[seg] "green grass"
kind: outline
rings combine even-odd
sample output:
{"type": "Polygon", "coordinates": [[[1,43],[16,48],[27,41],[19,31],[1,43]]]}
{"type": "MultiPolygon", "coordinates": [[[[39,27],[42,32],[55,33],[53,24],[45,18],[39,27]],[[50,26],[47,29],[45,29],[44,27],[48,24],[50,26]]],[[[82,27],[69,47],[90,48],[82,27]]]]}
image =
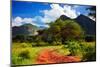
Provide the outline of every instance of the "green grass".
{"type": "Polygon", "coordinates": [[[32,64],[36,64],[36,60],[39,53],[44,49],[56,49],[56,51],[60,53],[62,55],[67,55],[74,54],[78,56],[82,57],[83,61],[90,60],[91,60],[92,57],[94,61],[95,59],[95,45],[96,47],[95,42],[80,42],[82,43],[76,42],[68,42],[70,43],[66,45],[64,46],[65,45],[50,46],[36,46],[32,47],[32,43],[13,43],[12,48],[12,63],[16,65],[23,65],[32,64]],[[68,46],[69,45],[69,47],[64,47],[67,46],[68,46]]]}
{"type": "Polygon", "coordinates": [[[63,48],[62,49],[63,45],[53,46],[44,46],[40,47],[42,46],[34,47],[30,46],[31,44],[32,43],[13,43],[12,48],[12,63],[15,64],[21,65],[19,64],[23,65],[30,64],[35,64],[36,63],[36,59],[39,53],[42,49],[56,49],[59,53],[63,55],[67,55],[70,54],[69,50],[63,48]],[[28,59],[24,58],[26,59],[22,59],[22,58],[18,56],[24,51],[28,51],[29,53],[30,58],[28,59]],[[25,45],[27,44],[27,46],[25,45]],[[23,44],[24,44],[24,45],[23,46],[23,44]]]}

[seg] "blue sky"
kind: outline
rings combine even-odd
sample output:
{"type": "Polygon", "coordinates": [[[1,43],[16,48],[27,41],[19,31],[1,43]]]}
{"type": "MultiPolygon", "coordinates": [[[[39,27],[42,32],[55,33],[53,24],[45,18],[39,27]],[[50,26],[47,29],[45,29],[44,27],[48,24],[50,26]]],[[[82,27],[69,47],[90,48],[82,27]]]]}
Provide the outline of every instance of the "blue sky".
{"type": "Polygon", "coordinates": [[[41,10],[50,9],[50,6],[45,4],[38,3],[30,2],[23,2],[13,1],[12,4],[12,13],[13,17],[19,16],[22,17],[30,17],[39,16],[43,16],[43,14],[38,11],[41,10]]]}
{"type": "Polygon", "coordinates": [[[33,2],[28,2],[16,1],[12,1],[12,25],[14,26],[18,26],[22,25],[26,23],[30,23],[37,26],[42,26],[47,27],[49,26],[45,24],[48,23],[49,23],[54,21],[58,18],[63,14],[73,19],[74,17],[75,19],[78,15],[82,14],[86,15],[90,12],[85,9],[91,6],[72,5],[64,4],[55,4],[47,3],[33,2]]]}

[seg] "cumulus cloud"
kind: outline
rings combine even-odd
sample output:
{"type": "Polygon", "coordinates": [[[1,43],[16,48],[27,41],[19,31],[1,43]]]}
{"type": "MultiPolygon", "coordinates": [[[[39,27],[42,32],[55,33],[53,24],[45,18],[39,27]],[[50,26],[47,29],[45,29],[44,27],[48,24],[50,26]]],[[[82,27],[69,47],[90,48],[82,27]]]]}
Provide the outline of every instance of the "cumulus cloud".
{"type": "Polygon", "coordinates": [[[65,16],[69,17],[73,19],[77,17],[80,13],[81,12],[78,12],[74,9],[78,7],[78,6],[62,5],[64,6],[62,6],[58,4],[50,4],[51,9],[47,10],[40,10],[40,12],[45,16],[36,16],[32,18],[23,18],[19,17],[19,16],[14,18],[13,20],[12,18],[12,26],[18,26],[22,25],[26,23],[28,23],[38,26],[42,26],[47,27],[49,26],[45,23],[49,23],[54,21],[62,15],[67,15],[65,16]],[[74,8],[73,9],[73,7],[74,7],[74,8]]]}
{"type": "Polygon", "coordinates": [[[35,25],[37,24],[35,23],[34,23],[32,18],[22,18],[18,16],[18,17],[13,18],[12,21],[12,26],[20,26],[24,24],[29,23],[35,25]]]}
{"type": "Polygon", "coordinates": [[[14,19],[12,19],[12,26],[18,26],[22,25],[22,21],[23,21],[21,17],[17,17],[14,19]]]}
{"type": "Polygon", "coordinates": [[[37,16],[33,18],[22,18],[18,16],[18,17],[13,18],[12,21],[12,26],[21,26],[21,25],[30,23],[30,24],[40,27],[40,26],[43,27],[41,26],[46,27],[50,27],[48,25],[43,23],[43,18],[41,16],[37,16]]]}
{"type": "Polygon", "coordinates": [[[75,8],[71,8],[73,7],[69,5],[60,6],[59,4],[52,4],[50,5],[51,9],[49,10],[45,10],[41,11],[44,15],[43,19],[45,19],[43,21],[47,23],[47,22],[51,22],[54,21],[62,15],[67,15],[65,16],[69,17],[73,19],[77,17],[80,13],[81,12],[78,12],[74,9],[78,7],[79,6],[72,6],[75,8]]]}
{"type": "MultiPolygon", "coordinates": [[[[49,20],[45,18],[40,16],[35,16],[33,19],[33,20],[37,25],[39,28],[40,26],[43,27],[44,26],[45,27],[49,27],[45,22],[49,20]]],[[[50,21],[51,21],[51,20],[50,19],[50,21]]]]}

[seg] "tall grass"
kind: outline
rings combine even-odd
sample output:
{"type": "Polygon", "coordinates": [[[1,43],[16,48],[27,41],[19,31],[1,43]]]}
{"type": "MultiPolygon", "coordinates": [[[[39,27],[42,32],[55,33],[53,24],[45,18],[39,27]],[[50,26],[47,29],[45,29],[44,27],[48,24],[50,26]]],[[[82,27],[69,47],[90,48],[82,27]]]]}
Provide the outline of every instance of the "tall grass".
{"type": "Polygon", "coordinates": [[[59,52],[60,54],[67,55],[70,54],[69,50],[62,48],[63,47],[63,45],[58,45],[58,46],[43,46],[41,47],[41,46],[38,46],[38,47],[35,46],[35,47],[30,46],[31,43],[24,43],[24,44],[23,43],[13,43],[13,45],[12,45],[12,63],[17,65],[36,64],[36,59],[37,59],[37,57],[39,54],[43,49],[54,49],[57,50],[57,52],[59,52]],[[25,47],[27,45],[27,47],[25,47]],[[23,47],[24,46],[24,47],[23,47]]]}

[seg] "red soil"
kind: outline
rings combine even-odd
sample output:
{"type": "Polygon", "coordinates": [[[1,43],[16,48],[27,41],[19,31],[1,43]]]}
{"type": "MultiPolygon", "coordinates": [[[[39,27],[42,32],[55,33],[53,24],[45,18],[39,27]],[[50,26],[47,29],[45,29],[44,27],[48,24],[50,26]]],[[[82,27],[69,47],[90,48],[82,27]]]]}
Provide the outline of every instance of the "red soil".
{"type": "Polygon", "coordinates": [[[57,63],[70,62],[77,62],[81,61],[80,57],[74,56],[64,56],[58,53],[54,50],[47,49],[43,49],[45,50],[42,50],[39,54],[37,58],[37,64],[44,64],[53,63],[57,63]]]}

